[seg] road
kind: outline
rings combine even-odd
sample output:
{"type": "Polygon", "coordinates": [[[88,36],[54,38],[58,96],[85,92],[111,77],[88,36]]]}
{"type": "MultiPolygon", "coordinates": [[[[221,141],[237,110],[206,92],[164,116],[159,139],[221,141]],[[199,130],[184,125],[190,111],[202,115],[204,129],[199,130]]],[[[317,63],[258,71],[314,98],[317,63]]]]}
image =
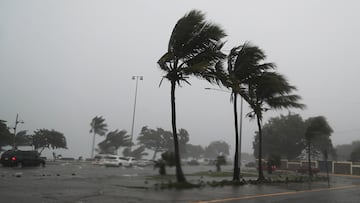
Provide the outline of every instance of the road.
{"type": "MultiPolygon", "coordinates": [[[[191,189],[181,190],[169,189],[161,190],[155,185],[159,180],[148,179],[150,176],[157,175],[157,171],[151,167],[143,168],[107,168],[98,166],[94,166],[86,163],[54,163],[49,162],[45,168],[32,168],[16,169],[0,167],[0,202],[18,203],[25,202],[35,203],[42,202],[57,202],[88,203],[103,202],[107,203],[118,202],[129,202],[133,203],[144,202],[243,202],[288,202],[292,203],[303,202],[309,203],[314,202],[360,202],[360,178],[344,176],[331,177],[331,186],[329,189],[326,182],[280,184],[264,185],[247,185],[236,187],[225,186],[223,187],[206,187],[198,189],[191,189]]],[[[198,171],[204,171],[213,170],[215,167],[205,166],[193,167],[185,166],[184,171],[188,174],[198,171]]],[[[191,176],[187,176],[188,180],[195,181],[204,177],[191,176]]],[[[168,169],[168,173],[174,173],[174,169],[168,169]]],[[[212,181],[204,176],[205,181],[212,181]]],[[[228,171],[232,168],[229,166],[228,171]]],[[[224,179],[230,179],[230,177],[224,179]]]]}
{"type": "Polygon", "coordinates": [[[347,202],[360,202],[360,185],[348,185],[346,186],[341,186],[330,188],[326,188],[307,190],[297,191],[293,191],[261,193],[249,195],[242,195],[217,199],[201,201],[195,201],[198,203],[212,203],[229,202],[227,203],[238,202],[248,203],[267,202],[286,203],[290,202],[292,203],[315,202],[323,203],[336,202],[340,203],[347,202]]]}

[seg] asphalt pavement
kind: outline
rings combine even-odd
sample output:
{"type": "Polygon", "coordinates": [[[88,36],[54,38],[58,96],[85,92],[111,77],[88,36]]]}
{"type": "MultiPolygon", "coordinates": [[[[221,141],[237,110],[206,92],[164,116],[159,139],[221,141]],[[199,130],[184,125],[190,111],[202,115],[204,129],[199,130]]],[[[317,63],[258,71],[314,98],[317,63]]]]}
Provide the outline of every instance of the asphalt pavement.
{"type": "MultiPolygon", "coordinates": [[[[20,169],[0,167],[0,202],[12,202],[16,203],[27,202],[31,203],[46,202],[92,203],[99,202],[111,203],[114,202],[129,202],[133,203],[144,202],[236,202],[289,202],[293,203],[302,202],[352,202],[356,203],[360,202],[360,177],[350,176],[331,176],[330,187],[324,182],[252,185],[214,187],[206,186],[201,188],[177,190],[175,189],[161,189],[157,186],[163,181],[151,178],[159,173],[151,167],[117,168],[108,168],[101,166],[97,166],[82,162],[49,162],[45,168],[37,167],[20,169]]],[[[215,169],[214,166],[184,166],[184,171],[187,175],[199,171],[210,171],[215,169]]],[[[188,180],[194,182],[201,180],[204,181],[211,181],[217,179],[204,176],[187,176],[188,180]]],[[[174,168],[167,169],[169,174],[175,174],[174,168]]],[[[223,170],[231,171],[231,166],[226,166],[223,170]]],[[[223,177],[216,180],[226,179],[231,180],[231,177],[223,177]]]]}

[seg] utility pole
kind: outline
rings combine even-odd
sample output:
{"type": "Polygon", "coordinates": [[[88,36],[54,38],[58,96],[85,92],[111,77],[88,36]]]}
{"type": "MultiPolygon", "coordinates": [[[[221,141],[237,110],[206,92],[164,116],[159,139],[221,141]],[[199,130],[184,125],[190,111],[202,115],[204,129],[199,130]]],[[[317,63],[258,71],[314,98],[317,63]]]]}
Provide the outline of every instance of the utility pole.
{"type": "Polygon", "coordinates": [[[18,119],[18,113],[16,116],[15,125],[13,129],[14,129],[13,144],[13,150],[16,150],[17,149],[16,142],[16,132],[17,126],[19,123],[23,123],[21,124],[25,123],[23,121],[18,119]]]}

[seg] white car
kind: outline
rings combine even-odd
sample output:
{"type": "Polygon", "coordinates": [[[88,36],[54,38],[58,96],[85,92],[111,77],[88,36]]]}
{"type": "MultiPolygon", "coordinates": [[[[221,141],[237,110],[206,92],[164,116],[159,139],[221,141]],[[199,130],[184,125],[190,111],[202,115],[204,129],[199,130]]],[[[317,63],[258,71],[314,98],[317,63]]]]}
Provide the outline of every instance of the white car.
{"type": "Polygon", "coordinates": [[[94,159],[91,163],[94,165],[104,165],[104,159],[107,155],[108,157],[108,154],[97,154],[99,155],[95,155],[94,159]]]}
{"type": "Polygon", "coordinates": [[[137,161],[137,166],[142,167],[151,166],[155,164],[155,162],[153,160],[141,159],[137,161]]]}
{"type": "Polygon", "coordinates": [[[130,167],[135,166],[133,165],[137,165],[138,162],[137,159],[136,159],[133,157],[125,157],[124,159],[128,160],[127,161],[127,162],[123,164],[123,166],[130,167]]]}
{"type": "Polygon", "coordinates": [[[127,166],[129,165],[128,160],[127,158],[122,157],[115,155],[106,155],[108,156],[104,157],[103,161],[103,165],[108,166],[106,167],[113,166],[117,167],[122,166],[127,166]]]}

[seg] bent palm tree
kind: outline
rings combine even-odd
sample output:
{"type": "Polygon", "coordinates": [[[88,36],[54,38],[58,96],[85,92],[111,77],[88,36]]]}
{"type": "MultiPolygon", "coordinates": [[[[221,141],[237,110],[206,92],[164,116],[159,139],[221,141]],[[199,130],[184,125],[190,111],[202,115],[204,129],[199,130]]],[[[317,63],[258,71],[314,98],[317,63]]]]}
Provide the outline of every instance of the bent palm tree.
{"type": "Polygon", "coordinates": [[[99,143],[98,145],[100,152],[100,153],[109,154],[117,154],[118,149],[121,147],[130,147],[132,144],[130,135],[128,135],[126,130],[122,130],[120,131],[117,129],[113,131],[111,131],[106,135],[106,139],[99,143]]]}
{"type": "Polygon", "coordinates": [[[282,75],[272,71],[276,66],[272,63],[261,63],[267,57],[262,50],[255,46],[247,46],[248,48],[243,50],[243,59],[240,66],[243,66],[236,73],[236,77],[243,80],[243,89],[240,89],[240,94],[250,106],[253,111],[248,114],[250,118],[256,116],[259,133],[259,140],[258,163],[259,176],[258,178],[261,182],[264,178],[262,168],[262,133],[261,124],[264,112],[271,109],[294,108],[298,108],[303,109],[305,105],[297,102],[302,98],[300,96],[291,94],[296,88],[290,85],[286,79],[282,75]]]}
{"type": "Polygon", "coordinates": [[[245,97],[244,89],[245,85],[249,82],[249,80],[265,70],[271,69],[275,66],[271,63],[266,63],[259,66],[257,61],[263,57],[264,57],[262,52],[257,46],[252,46],[247,42],[242,45],[231,49],[230,53],[228,56],[228,63],[227,72],[223,74],[220,73],[219,76],[224,86],[231,90],[231,99],[233,102],[234,107],[235,139],[235,149],[234,162],[233,181],[240,181],[240,167],[238,162],[239,158],[239,136],[237,112],[237,96],[239,95],[245,97]]]}
{"type": "Polygon", "coordinates": [[[191,76],[202,78],[210,82],[217,82],[216,74],[223,67],[218,64],[220,59],[224,58],[224,54],[220,50],[224,44],[220,40],[227,35],[225,33],[219,26],[206,22],[205,19],[204,14],[199,11],[193,10],[188,13],[178,21],[173,30],[168,45],[168,50],[158,61],[160,69],[165,72],[164,78],[170,81],[171,87],[171,96],[172,130],[174,141],[175,160],[177,181],[180,182],[185,182],[186,180],[181,168],[180,159],[178,138],[176,124],[175,97],[175,89],[177,85],[181,86],[181,82],[189,83],[187,79],[191,76]]]}
{"type": "Polygon", "coordinates": [[[97,116],[93,118],[90,124],[91,128],[89,132],[92,133],[93,133],[92,150],[91,151],[91,158],[93,158],[94,149],[95,141],[95,135],[97,134],[101,136],[105,135],[108,129],[107,128],[107,124],[103,122],[106,120],[101,116],[99,117],[97,116]]]}

